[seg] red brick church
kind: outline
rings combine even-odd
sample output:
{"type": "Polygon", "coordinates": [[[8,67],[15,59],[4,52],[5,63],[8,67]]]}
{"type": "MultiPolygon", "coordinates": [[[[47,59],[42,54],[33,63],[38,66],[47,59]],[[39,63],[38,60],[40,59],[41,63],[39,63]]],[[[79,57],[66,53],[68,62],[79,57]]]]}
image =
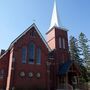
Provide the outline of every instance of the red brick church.
{"type": "Polygon", "coordinates": [[[65,90],[73,90],[73,87],[79,83],[79,79],[78,79],[81,73],[78,65],[75,61],[71,60],[69,51],[68,42],[68,38],[67,29],[60,27],[58,17],[56,5],[56,1],[55,1],[51,20],[51,24],[49,30],[46,31],[48,31],[46,34],[47,38],[46,41],[38,29],[35,23],[34,23],[29,27],[20,35],[12,42],[7,50],[1,50],[0,61],[0,90],[60,90],[58,89],[65,90]]]}

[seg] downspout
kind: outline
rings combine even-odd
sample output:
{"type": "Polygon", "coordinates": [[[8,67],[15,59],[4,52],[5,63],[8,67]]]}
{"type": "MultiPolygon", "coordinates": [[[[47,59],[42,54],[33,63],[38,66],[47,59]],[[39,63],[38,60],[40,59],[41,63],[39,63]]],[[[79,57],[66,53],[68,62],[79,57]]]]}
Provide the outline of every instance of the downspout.
{"type": "Polygon", "coordinates": [[[12,69],[12,65],[13,53],[13,49],[15,48],[12,48],[10,52],[9,64],[8,73],[7,79],[6,90],[10,90],[11,77],[12,69]]]}

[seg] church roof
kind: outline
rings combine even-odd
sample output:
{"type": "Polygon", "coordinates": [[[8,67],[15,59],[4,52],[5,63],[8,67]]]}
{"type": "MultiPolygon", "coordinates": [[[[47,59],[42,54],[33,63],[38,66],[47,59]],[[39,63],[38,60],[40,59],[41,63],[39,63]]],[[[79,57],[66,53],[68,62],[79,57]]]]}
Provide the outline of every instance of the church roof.
{"type": "Polygon", "coordinates": [[[2,55],[0,57],[1,58],[8,52],[19,39],[23,36],[33,27],[34,27],[37,32],[46,46],[50,52],[51,50],[46,41],[40,32],[35,23],[34,23],[28,28],[20,35],[12,42],[6,52],[2,55]]]}
{"type": "Polygon", "coordinates": [[[34,23],[28,28],[20,35],[11,43],[9,48],[11,48],[14,44],[16,42],[24,35],[33,27],[34,27],[37,32],[46,46],[50,51],[50,48],[47,43],[46,41],[40,32],[35,23],[34,23]]]}
{"type": "Polygon", "coordinates": [[[68,73],[69,70],[72,65],[73,63],[74,65],[76,68],[76,69],[79,73],[80,74],[81,74],[81,70],[79,65],[76,61],[72,60],[67,60],[67,61],[59,66],[58,73],[60,75],[66,75],[64,74],[68,73]]]}
{"type": "Polygon", "coordinates": [[[68,71],[73,62],[74,61],[69,60],[63,64],[59,66],[58,74],[61,75],[65,75],[68,71]]]}

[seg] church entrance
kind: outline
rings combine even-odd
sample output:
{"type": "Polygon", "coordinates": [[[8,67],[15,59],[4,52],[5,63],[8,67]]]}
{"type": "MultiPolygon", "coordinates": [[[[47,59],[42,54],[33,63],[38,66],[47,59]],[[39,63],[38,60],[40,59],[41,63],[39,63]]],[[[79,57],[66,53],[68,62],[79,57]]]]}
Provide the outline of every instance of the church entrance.
{"type": "Polygon", "coordinates": [[[68,61],[64,63],[65,64],[60,65],[59,69],[58,80],[57,78],[58,87],[59,89],[66,90],[73,90],[78,88],[79,79],[78,81],[78,79],[80,75],[80,69],[78,67],[77,63],[75,63],[72,61],[68,61]]]}
{"type": "Polygon", "coordinates": [[[76,73],[72,72],[69,72],[68,75],[68,84],[72,86],[74,88],[72,89],[77,89],[78,87],[78,75],[77,77],[76,73]]]}

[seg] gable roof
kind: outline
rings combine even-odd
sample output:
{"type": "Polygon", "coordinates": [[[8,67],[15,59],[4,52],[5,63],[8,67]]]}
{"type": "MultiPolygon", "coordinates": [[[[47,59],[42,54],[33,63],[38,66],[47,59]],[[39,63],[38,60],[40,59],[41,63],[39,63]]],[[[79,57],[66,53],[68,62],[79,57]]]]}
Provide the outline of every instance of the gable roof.
{"type": "Polygon", "coordinates": [[[59,66],[58,74],[61,75],[65,75],[69,70],[72,64],[76,65],[74,66],[77,67],[78,70],[81,75],[81,72],[80,67],[79,67],[77,62],[72,60],[67,60],[66,62],[59,66]]]}
{"type": "Polygon", "coordinates": [[[20,35],[11,43],[9,48],[10,48],[23,36],[33,27],[34,27],[37,32],[46,46],[48,49],[49,51],[50,49],[50,48],[47,43],[46,41],[40,32],[35,23],[34,23],[29,27],[20,35]]]}
{"type": "Polygon", "coordinates": [[[73,62],[70,60],[69,60],[63,64],[59,66],[59,70],[58,73],[59,75],[63,75],[67,73],[70,67],[73,62]]]}
{"type": "Polygon", "coordinates": [[[0,57],[1,59],[8,51],[9,50],[10,50],[17,41],[23,36],[30,30],[31,30],[32,27],[34,27],[37,32],[44,43],[50,52],[51,50],[49,46],[44,38],[37,27],[35,23],[34,23],[29,27],[21,34],[12,42],[6,52],[2,55],[0,57]]]}

